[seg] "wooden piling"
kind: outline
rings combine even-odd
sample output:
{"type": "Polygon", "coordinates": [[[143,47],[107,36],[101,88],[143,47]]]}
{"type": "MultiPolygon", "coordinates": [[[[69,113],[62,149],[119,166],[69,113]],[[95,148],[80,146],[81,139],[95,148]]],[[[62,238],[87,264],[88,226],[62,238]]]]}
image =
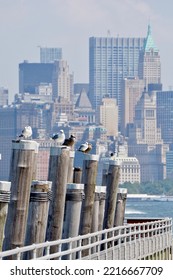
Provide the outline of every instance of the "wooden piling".
{"type": "Polygon", "coordinates": [[[98,155],[88,154],[84,157],[83,166],[82,183],[84,183],[84,187],[85,199],[83,202],[82,206],[81,221],[81,234],[86,234],[91,232],[92,217],[94,204],[95,192],[96,181],[98,164],[98,155]]]}
{"type": "MultiPolygon", "coordinates": [[[[79,232],[80,219],[82,202],[85,196],[84,193],[84,185],[82,184],[77,184],[71,183],[73,184],[67,184],[66,203],[65,214],[64,219],[63,238],[64,239],[71,237],[75,237],[78,236],[79,232]]],[[[75,252],[71,257],[67,256],[66,255],[65,259],[69,259],[69,258],[73,259],[77,258],[75,252]]],[[[68,249],[67,244],[64,244],[63,250],[67,250],[68,249]]],[[[71,243],[72,248],[76,247],[76,242],[71,243]]]]}
{"type": "Polygon", "coordinates": [[[109,162],[105,162],[103,165],[102,176],[102,186],[105,186],[107,183],[108,174],[109,166],[109,162]]]}
{"type": "Polygon", "coordinates": [[[117,196],[116,207],[114,221],[114,226],[122,226],[124,223],[125,210],[127,195],[127,189],[123,188],[119,188],[118,191],[117,196]]]}
{"type": "MultiPolygon", "coordinates": [[[[68,147],[64,148],[65,147],[51,147],[50,152],[49,170],[48,179],[50,181],[52,181],[52,201],[50,202],[48,222],[47,233],[47,240],[56,240],[61,239],[62,235],[63,224],[64,216],[65,201],[66,193],[66,188],[68,172],[70,153],[70,151],[68,147]]],[[[58,248],[58,246],[54,246],[52,247],[51,248],[51,253],[56,252],[57,252],[58,248]]]]}
{"type": "Polygon", "coordinates": [[[105,210],[105,206],[106,192],[106,186],[100,186],[100,194],[99,207],[99,211],[98,226],[98,231],[102,230],[103,228],[104,214],[105,210]]]}
{"type": "Polygon", "coordinates": [[[80,167],[76,167],[74,168],[73,179],[73,183],[80,184],[82,180],[82,169],[80,167]]]}
{"type": "Polygon", "coordinates": [[[0,251],[2,251],[4,236],[4,232],[6,221],[8,209],[8,204],[10,201],[10,194],[11,182],[4,181],[0,181],[0,251]]]}
{"type": "MultiPolygon", "coordinates": [[[[32,181],[30,197],[29,209],[27,225],[26,238],[25,246],[33,244],[41,243],[45,242],[46,230],[47,226],[48,212],[49,202],[52,198],[51,189],[52,182],[48,181],[32,181]]],[[[37,250],[36,255],[37,257],[41,257],[43,253],[43,249],[41,248],[37,250]]],[[[32,259],[32,255],[29,250],[26,255],[25,253],[24,259],[32,259]]]]}
{"type": "MultiPolygon", "coordinates": [[[[98,163],[98,155],[88,154],[84,157],[83,164],[82,183],[84,183],[84,188],[85,198],[82,204],[81,217],[80,230],[80,234],[83,235],[91,232],[92,222],[92,218],[94,205],[95,191],[97,173],[98,163]]],[[[82,252],[82,256],[84,256],[88,255],[89,250],[83,250],[82,252]]],[[[84,241],[83,239],[83,245],[85,245],[89,242],[86,238],[84,241]]]]}
{"type": "Polygon", "coordinates": [[[95,232],[98,231],[99,217],[99,210],[100,194],[100,186],[96,186],[95,189],[94,204],[93,208],[92,223],[91,232],[95,232]]]}
{"type": "Polygon", "coordinates": [[[38,148],[39,144],[37,142],[29,140],[22,140],[18,143],[14,142],[12,144],[12,153],[10,171],[10,177],[9,181],[11,181],[11,200],[9,204],[5,234],[5,250],[12,249],[18,247],[22,247],[24,246],[27,221],[29,203],[30,195],[30,191],[33,174],[35,157],[38,152],[38,148]]]}
{"type": "Polygon", "coordinates": [[[68,183],[73,183],[73,172],[74,158],[75,152],[74,151],[70,151],[70,156],[68,169],[67,182],[68,183]]]}
{"type": "Polygon", "coordinates": [[[84,193],[84,185],[82,184],[77,184],[71,183],[73,184],[67,184],[66,203],[66,211],[65,216],[64,231],[63,238],[75,237],[76,236],[79,234],[79,227],[81,210],[82,202],[85,196],[84,193]]]}
{"type": "Polygon", "coordinates": [[[118,189],[119,180],[120,172],[120,166],[117,161],[111,160],[110,159],[109,165],[107,185],[107,190],[105,207],[104,224],[104,229],[107,229],[113,227],[114,223],[114,218],[116,206],[116,202],[118,189]]]}

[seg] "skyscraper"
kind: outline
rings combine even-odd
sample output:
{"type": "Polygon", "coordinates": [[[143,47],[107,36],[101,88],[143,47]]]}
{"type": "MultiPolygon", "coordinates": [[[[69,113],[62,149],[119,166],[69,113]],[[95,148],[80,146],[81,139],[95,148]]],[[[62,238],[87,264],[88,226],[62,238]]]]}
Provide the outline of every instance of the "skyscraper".
{"type": "Polygon", "coordinates": [[[4,88],[5,87],[0,87],[0,106],[8,105],[8,89],[4,88]]]}
{"type": "Polygon", "coordinates": [[[29,63],[28,61],[24,61],[24,62],[19,64],[19,93],[26,93],[26,92],[34,94],[36,93],[36,89],[40,84],[45,83],[49,84],[52,83],[52,79],[53,69],[54,64],[52,63],[29,63]]]}
{"type": "Polygon", "coordinates": [[[40,63],[54,63],[55,60],[59,60],[62,59],[62,48],[52,48],[44,47],[40,47],[40,63]]]}
{"type": "Polygon", "coordinates": [[[151,31],[151,27],[152,26],[148,25],[148,30],[147,37],[145,42],[144,47],[140,52],[139,61],[139,77],[140,79],[144,79],[146,88],[148,91],[148,84],[160,84],[161,82],[161,67],[160,56],[158,48],[156,46],[152,37],[151,31]]]}
{"type": "Polygon", "coordinates": [[[121,91],[122,79],[126,77],[134,77],[138,76],[138,72],[139,52],[144,47],[145,38],[126,38],[100,37],[91,37],[89,40],[89,96],[92,103],[93,108],[98,109],[99,106],[103,97],[116,98],[119,109],[119,113],[121,110],[121,91]]]}
{"type": "Polygon", "coordinates": [[[53,99],[58,99],[59,101],[63,100],[67,102],[69,102],[72,100],[73,92],[73,75],[69,73],[69,67],[66,60],[59,60],[59,61],[55,61],[54,64],[52,83],[53,95],[53,99]]]}
{"type": "Polygon", "coordinates": [[[118,136],[118,113],[117,100],[115,99],[108,98],[104,98],[102,99],[102,103],[100,106],[100,124],[101,124],[106,128],[106,132],[107,136],[118,136]]]}
{"type": "Polygon", "coordinates": [[[157,110],[157,123],[158,125],[161,129],[161,134],[164,141],[166,143],[172,144],[173,142],[173,91],[158,91],[157,93],[156,91],[157,110]]]}
{"type": "Polygon", "coordinates": [[[123,79],[122,86],[122,98],[121,117],[121,131],[122,135],[127,136],[128,136],[128,130],[129,126],[133,124],[134,122],[135,111],[135,107],[141,96],[144,89],[144,80],[142,80],[137,77],[133,78],[127,78],[123,79]]]}
{"type": "Polygon", "coordinates": [[[141,168],[141,180],[142,182],[163,180],[166,175],[166,151],[168,151],[169,147],[166,143],[165,145],[161,136],[161,130],[158,126],[156,114],[156,92],[149,93],[144,91],[135,108],[135,114],[134,125],[130,128],[129,132],[128,145],[128,156],[136,156],[139,161],[141,168]]]}

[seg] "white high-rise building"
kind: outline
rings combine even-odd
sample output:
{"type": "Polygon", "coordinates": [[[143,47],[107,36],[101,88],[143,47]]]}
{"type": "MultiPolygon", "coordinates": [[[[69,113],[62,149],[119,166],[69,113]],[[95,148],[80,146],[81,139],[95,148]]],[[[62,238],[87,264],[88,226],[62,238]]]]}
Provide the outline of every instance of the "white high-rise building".
{"type": "Polygon", "coordinates": [[[118,136],[118,110],[117,101],[116,99],[108,98],[103,98],[102,101],[102,105],[100,105],[100,124],[102,124],[106,129],[106,135],[109,136],[118,136]]]}
{"type": "Polygon", "coordinates": [[[52,83],[53,97],[54,101],[56,99],[61,102],[62,101],[70,102],[72,101],[73,91],[73,76],[69,71],[69,67],[67,63],[68,62],[64,60],[54,61],[53,79],[52,83]]]}

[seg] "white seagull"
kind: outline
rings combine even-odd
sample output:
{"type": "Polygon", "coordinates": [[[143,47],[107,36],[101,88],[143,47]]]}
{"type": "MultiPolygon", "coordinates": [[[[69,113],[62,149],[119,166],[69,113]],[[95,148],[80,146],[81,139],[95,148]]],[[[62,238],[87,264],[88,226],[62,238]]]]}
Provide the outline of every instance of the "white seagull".
{"type": "Polygon", "coordinates": [[[31,126],[28,126],[24,127],[24,129],[22,131],[21,135],[19,135],[19,138],[27,139],[31,137],[32,135],[32,130],[31,126]]]}
{"type": "Polygon", "coordinates": [[[55,142],[56,144],[61,145],[63,144],[65,139],[65,135],[63,130],[60,130],[59,133],[54,134],[52,137],[52,138],[55,142]]]}
{"type": "Polygon", "coordinates": [[[88,142],[84,142],[86,143],[81,144],[79,148],[78,147],[78,151],[85,153],[88,148],[88,142]]]}

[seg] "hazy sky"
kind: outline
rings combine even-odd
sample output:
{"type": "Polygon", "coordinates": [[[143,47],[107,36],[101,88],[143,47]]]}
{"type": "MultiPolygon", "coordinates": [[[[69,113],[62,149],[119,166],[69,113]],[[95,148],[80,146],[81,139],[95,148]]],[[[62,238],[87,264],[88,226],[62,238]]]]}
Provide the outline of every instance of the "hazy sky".
{"type": "Polygon", "coordinates": [[[18,64],[26,60],[30,62],[39,62],[39,50],[38,46],[46,47],[62,47],[63,53],[63,58],[68,61],[71,72],[74,72],[74,82],[88,82],[88,53],[89,37],[94,36],[106,36],[109,29],[111,36],[130,37],[145,37],[147,33],[147,26],[150,20],[152,29],[152,33],[155,43],[160,51],[162,67],[162,82],[165,90],[169,89],[173,84],[173,18],[172,14],[173,8],[173,0],[0,0],[0,87],[8,87],[11,96],[18,92],[18,64]]]}

